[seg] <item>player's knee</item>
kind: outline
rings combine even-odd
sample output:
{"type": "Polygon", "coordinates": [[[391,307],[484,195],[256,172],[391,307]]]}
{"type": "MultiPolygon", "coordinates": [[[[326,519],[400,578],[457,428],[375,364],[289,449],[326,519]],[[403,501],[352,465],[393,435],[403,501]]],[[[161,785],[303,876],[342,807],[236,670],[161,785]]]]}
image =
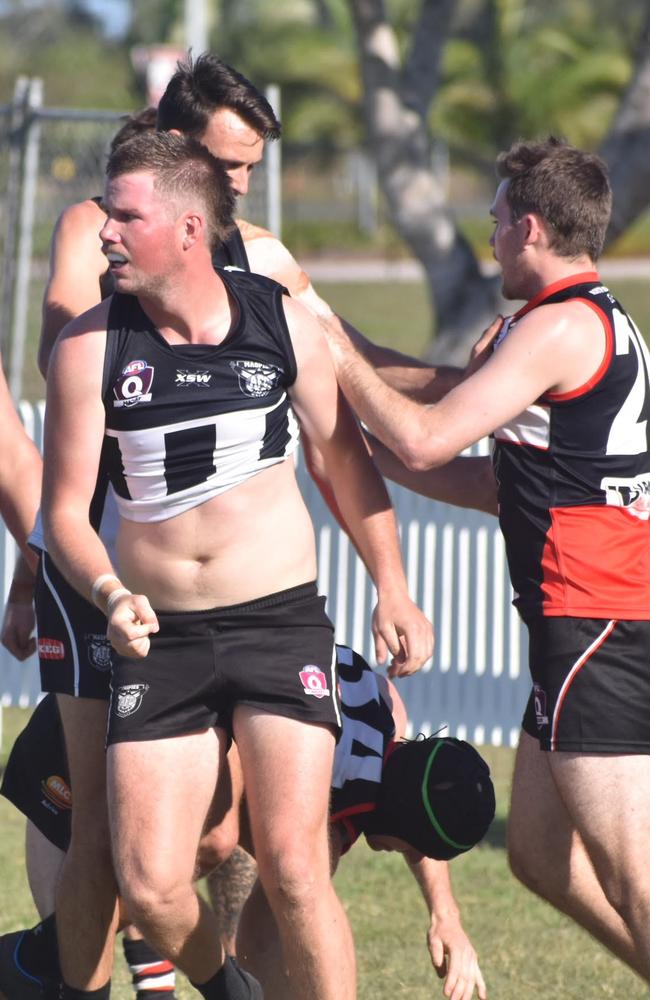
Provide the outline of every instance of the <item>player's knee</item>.
{"type": "Polygon", "coordinates": [[[187,886],[169,878],[158,880],[141,875],[120,879],[120,890],[124,907],[132,922],[146,935],[146,928],[167,922],[167,915],[176,912],[184,895],[188,890],[187,886]]]}
{"type": "Polygon", "coordinates": [[[217,827],[205,833],[200,842],[196,860],[197,877],[203,877],[212,872],[230,858],[237,845],[238,839],[238,827],[229,825],[217,827]]]}
{"type": "Polygon", "coordinates": [[[329,873],[328,866],[318,862],[317,853],[303,850],[287,850],[258,860],[259,877],[272,908],[281,911],[299,911],[310,908],[323,890],[323,886],[329,883],[329,873]]]}

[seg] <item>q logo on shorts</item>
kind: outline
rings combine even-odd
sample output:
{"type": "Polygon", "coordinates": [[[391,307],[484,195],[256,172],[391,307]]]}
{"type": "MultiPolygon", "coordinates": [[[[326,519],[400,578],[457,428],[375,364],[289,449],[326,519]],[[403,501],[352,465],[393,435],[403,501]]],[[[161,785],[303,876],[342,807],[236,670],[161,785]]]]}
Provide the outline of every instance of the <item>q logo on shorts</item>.
{"type": "Polygon", "coordinates": [[[307,665],[299,672],[299,676],[306,694],[311,695],[319,699],[331,695],[327,685],[327,678],[324,672],[316,665],[307,665]]]}

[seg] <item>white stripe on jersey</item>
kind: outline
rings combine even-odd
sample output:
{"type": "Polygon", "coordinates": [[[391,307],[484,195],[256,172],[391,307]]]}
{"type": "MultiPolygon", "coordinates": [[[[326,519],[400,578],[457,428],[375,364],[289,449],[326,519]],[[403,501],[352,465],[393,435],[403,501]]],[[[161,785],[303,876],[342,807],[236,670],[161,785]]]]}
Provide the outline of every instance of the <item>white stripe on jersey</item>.
{"type": "Polygon", "coordinates": [[[495,439],[520,444],[530,445],[541,449],[548,450],[550,438],[550,409],[547,405],[533,404],[506,424],[495,430],[493,435],[495,439]]]}
{"type": "Polygon", "coordinates": [[[136,522],[151,522],[164,520],[182,513],[238,485],[259,472],[288,458],[297,448],[299,437],[298,424],[290,406],[286,409],[289,439],[282,455],[261,459],[260,454],[264,446],[268,414],[286,405],[286,393],[279,400],[271,406],[246,409],[136,430],[122,430],[106,429],[106,434],[117,440],[125,479],[130,498],[116,497],[121,516],[136,522]],[[169,469],[167,459],[175,434],[183,434],[195,430],[200,434],[210,427],[214,427],[214,446],[204,454],[204,469],[212,469],[201,481],[185,488],[170,491],[167,476],[169,469]]]}

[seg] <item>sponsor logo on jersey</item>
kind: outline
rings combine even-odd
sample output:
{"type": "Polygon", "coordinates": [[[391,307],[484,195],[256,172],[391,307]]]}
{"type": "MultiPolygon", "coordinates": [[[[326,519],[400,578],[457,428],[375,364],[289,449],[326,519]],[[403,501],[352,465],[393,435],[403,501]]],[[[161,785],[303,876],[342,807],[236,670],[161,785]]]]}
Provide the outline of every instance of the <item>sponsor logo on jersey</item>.
{"type": "Polygon", "coordinates": [[[240,389],[245,395],[256,398],[267,396],[279,383],[282,375],[282,370],[276,366],[251,360],[230,361],[231,368],[237,373],[240,389]]]}
{"type": "Polygon", "coordinates": [[[648,520],[650,516],[650,475],[646,473],[635,477],[604,477],[600,484],[605,494],[607,506],[623,507],[630,513],[643,520],[648,520]]]}
{"type": "Polygon", "coordinates": [[[52,775],[41,782],[41,788],[46,798],[54,805],[60,809],[68,810],[72,808],[72,794],[69,786],[61,776],[57,775],[52,775]]]}
{"type": "Polygon", "coordinates": [[[192,372],[184,370],[177,370],[176,375],[176,385],[184,387],[195,386],[203,388],[208,388],[213,374],[205,371],[198,371],[192,372]]]}
{"type": "Polygon", "coordinates": [[[544,726],[549,724],[547,704],[547,695],[543,688],[538,684],[534,684],[533,689],[534,707],[537,725],[540,729],[544,726]]]}
{"type": "Polygon", "coordinates": [[[65,649],[64,644],[60,640],[48,638],[38,638],[38,654],[40,658],[48,660],[61,660],[65,658],[65,649]]]}
{"type": "Polygon", "coordinates": [[[133,714],[140,708],[144,696],[149,689],[149,685],[144,683],[120,686],[116,691],[115,708],[116,714],[122,718],[125,718],[133,714]]]}
{"type": "Polygon", "coordinates": [[[88,660],[93,667],[101,672],[105,672],[111,669],[112,663],[112,648],[110,642],[105,635],[97,634],[86,634],[85,638],[87,646],[88,660]]]}
{"type": "Polygon", "coordinates": [[[154,368],[142,360],[136,360],[131,362],[124,368],[120,377],[113,388],[115,398],[113,402],[114,407],[128,407],[151,401],[152,396],[151,391],[154,375],[154,368]]]}
{"type": "Polygon", "coordinates": [[[327,685],[327,678],[324,672],[316,665],[306,665],[299,673],[300,679],[306,694],[311,695],[319,699],[331,695],[327,685]]]}

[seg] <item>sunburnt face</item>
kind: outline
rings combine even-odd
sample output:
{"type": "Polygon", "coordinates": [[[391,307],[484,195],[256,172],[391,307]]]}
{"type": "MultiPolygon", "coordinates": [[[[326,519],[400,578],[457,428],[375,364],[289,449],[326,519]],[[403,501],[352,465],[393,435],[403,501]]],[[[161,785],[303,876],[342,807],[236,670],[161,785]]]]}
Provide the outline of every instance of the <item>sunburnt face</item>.
{"type": "Polygon", "coordinates": [[[103,203],[107,218],[100,232],[103,251],[109,262],[108,268],[117,291],[140,295],[155,292],[164,286],[177,267],[178,224],[169,209],[155,190],[153,173],[144,172],[127,174],[108,181],[103,203]]]}
{"type": "Polygon", "coordinates": [[[234,193],[241,196],[247,193],[252,172],[255,166],[261,161],[264,148],[264,139],[238,115],[230,109],[222,108],[214,112],[204,133],[200,136],[200,140],[214,156],[221,160],[230,178],[234,193]]]}

